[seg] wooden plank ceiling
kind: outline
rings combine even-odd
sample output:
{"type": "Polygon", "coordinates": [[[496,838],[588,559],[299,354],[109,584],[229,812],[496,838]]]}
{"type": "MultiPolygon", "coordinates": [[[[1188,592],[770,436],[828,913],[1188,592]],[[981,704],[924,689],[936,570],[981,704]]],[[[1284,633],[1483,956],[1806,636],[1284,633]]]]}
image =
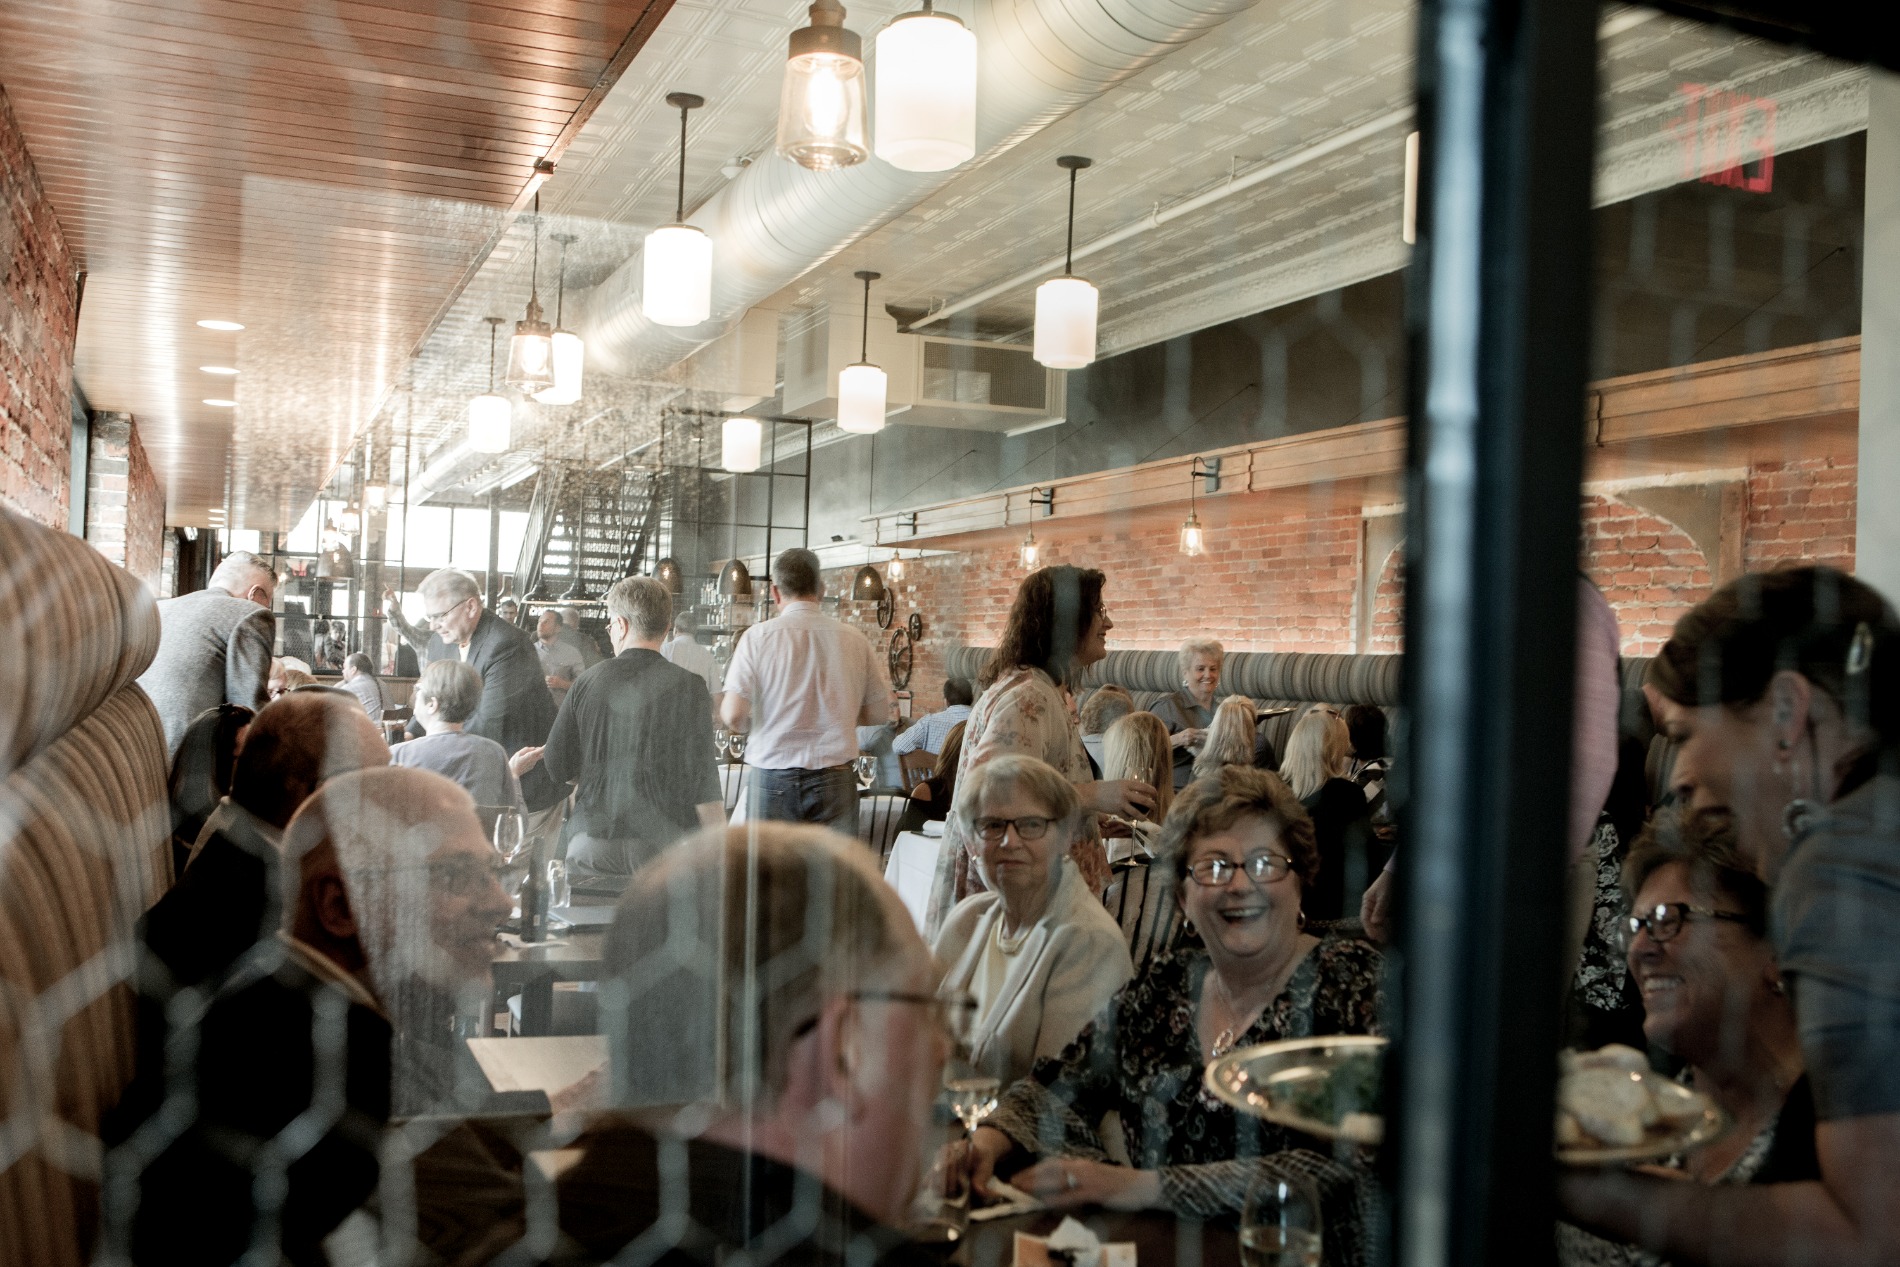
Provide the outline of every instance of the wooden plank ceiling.
{"type": "Polygon", "coordinates": [[[0,79],[86,281],[76,375],[93,408],[133,412],[164,492],[170,523],[208,524],[212,507],[229,506],[232,526],[282,530],[297,516],[529,190],[535,160],[559,155],[671,5],[665,0],[19,0],[0,3],[0,79]],[[205,318],[243,323],[242,333],[220,333],[197,326],[205,318]],[[237,368],[236,378],[203,373],[206,364],[237,368]]]}

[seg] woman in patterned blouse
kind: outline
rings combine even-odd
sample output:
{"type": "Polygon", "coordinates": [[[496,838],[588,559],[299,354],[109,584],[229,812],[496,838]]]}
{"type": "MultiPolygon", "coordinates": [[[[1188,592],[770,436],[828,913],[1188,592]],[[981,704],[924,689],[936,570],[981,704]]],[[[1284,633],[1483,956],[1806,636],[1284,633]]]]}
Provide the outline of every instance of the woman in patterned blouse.
{"type": "Polygon", "coordinates": [[[1321,1189],[1329,1263],[1363,1260],[1362,1183],[1357,1170],[1309,1150],[1313,1140],[1235,1111],[1204,1091],[1204,1065],[1235,1047],[1300,1036],[1378,1032],[1381,954],[1369,941],[1308,934],[1300,910],[1302,889],[1319,867],[1310,820],[1276,774],[1232,765],[1180,792],[1165,823],[1157,867],[1176,887],[1180,908],[1205,945],[1159,956],[1055,1059],[1039,1060],[1030,1076],[1013,1084],[968,1148],[955,1144],[946,1165],[981,1188],[993,1173],[1034,1161],[1011,1181],[1058,1207],[1093,1204],[1124,1208],[1161,1208],[1192,1217],[1230,1216],[1240,1209],[1250,1183],[1261,1173],[1301,1173],[1321,1189]],[[1118,1117],[1119,1132],[1101,1129],[1111,1111],[1118,1117]],[[1110,1138],[1119,1133],[1121,1165],[1110,1138]]]}
{"type": "MultiPolygon", "coordinates": [[[[1099,896],[1107,886],[1109,869],[1095,813],[1138,819],[1154,806],[1155,790],[1138,780],[1095,781],[1075,715],[1070,689],[1082,671],[1106,656],[1106,635],[1113,626],[1103,602],[1104,573],[1060,564],[1036,570],[1021,583],[1001,638],[977,680],[980,695],[966,723],[958,780],[997,755],[1011,753],[1035,758],[1055,768],[1075,784],[1086,817],[1069,853],[1092,892],[1099,896]]],[[[971,843],[953,822],[946,831],[926,917],[926,937],[934,940],[949,909],[983,886],[971,865],[971,843]]]]}

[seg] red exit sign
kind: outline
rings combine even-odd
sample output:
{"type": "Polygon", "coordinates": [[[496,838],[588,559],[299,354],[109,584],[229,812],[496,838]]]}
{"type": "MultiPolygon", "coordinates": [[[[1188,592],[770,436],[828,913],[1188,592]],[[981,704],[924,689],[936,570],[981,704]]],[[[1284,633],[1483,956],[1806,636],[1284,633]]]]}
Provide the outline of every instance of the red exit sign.
{"type": "Polygon", "coordinates": [[[1751,96],[1695,83],[1683,83],[1676,92],[1682,110],[1665,125],[1680,149],[1683,178],[1761,194],[1772,189],[1777,105],[1773,99],[1751,96]]]}

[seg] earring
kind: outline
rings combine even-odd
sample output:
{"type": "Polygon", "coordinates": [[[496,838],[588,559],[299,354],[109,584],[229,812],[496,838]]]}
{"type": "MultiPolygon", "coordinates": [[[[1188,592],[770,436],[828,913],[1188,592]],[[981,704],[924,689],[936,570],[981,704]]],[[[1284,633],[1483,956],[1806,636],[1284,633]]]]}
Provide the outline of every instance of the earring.
{"type": "Polygon", "coordinates": [[[1307,923],[1307,917],[1304,911],[1302,910],[1296,913],[1296,927],[1303,932],[1307,923]]]}
{"type": "Polygon", "coordinates": [[[1788,993],[1786,985],[1784,981],[1778,978],[1769,983],[1769,989],[1771,993],[1777,997],[1785,997],[1788,993]]]}

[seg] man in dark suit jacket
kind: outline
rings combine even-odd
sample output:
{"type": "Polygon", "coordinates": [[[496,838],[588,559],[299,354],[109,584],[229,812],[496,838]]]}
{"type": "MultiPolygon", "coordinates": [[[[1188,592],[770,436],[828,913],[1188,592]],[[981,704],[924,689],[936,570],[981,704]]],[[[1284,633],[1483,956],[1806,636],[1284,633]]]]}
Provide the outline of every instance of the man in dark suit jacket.
{"type": "MultiPolygon", "coordinates": [[[[530,635],[483,609],[479,587],[467,573],[441,568],[424,579],[418,591],[425,605],[426,621],[454,653],[477,670],[483,678],[482,701],[464,731],[496,741],[511,758],[520,749],[545,743],[557,712],[530,635]]],[[[523,796],[531,812],[556,804],[563,794],[544,773],[532,771],[522,777],[523,796]]]]}

